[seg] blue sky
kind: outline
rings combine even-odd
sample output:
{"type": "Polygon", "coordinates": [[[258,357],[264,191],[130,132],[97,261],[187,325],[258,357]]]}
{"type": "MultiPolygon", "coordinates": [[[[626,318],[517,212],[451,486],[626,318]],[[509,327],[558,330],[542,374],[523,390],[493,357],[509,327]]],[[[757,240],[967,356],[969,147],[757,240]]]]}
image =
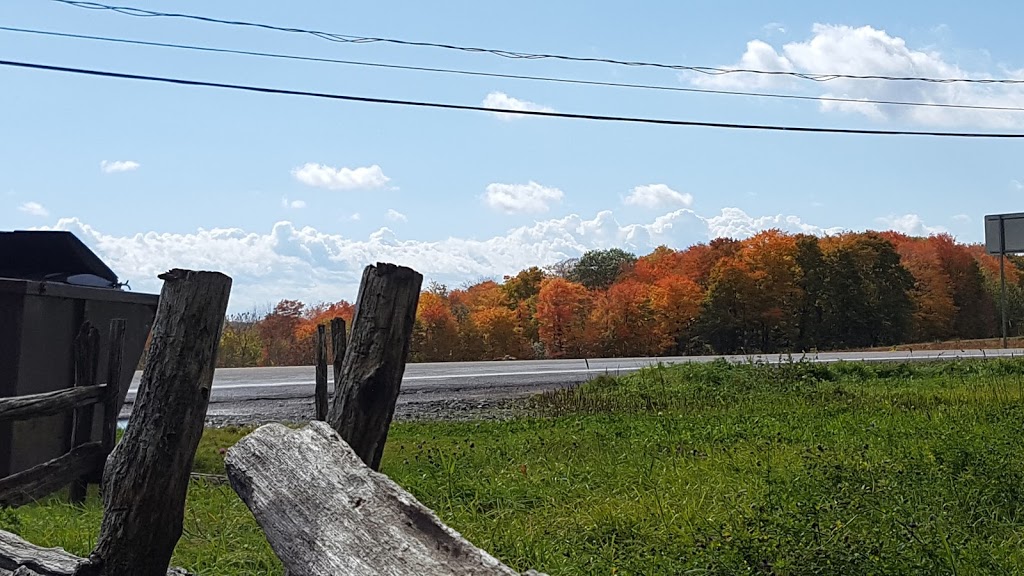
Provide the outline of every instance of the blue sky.
{"type": "MultiPolygon", "coordinates": [[[[222,270],[236,278],[231,309],[239,310],[289,297],[313,301],[353,298],[362,266],[379,260],[408,264],[433,279],[456,285],[578,255],[587,249],[619,246],[642,254],[663,243],[679,248],[720,235],[744,236],[769,227],[812,232],[894,228],[919,235],[946,230],[964,241],[982,241],[982,215],[1020,210],[1024,176],[1019,161],[1022,143],[1010,141],[772,133],[496,116],[490,113],[419,109],[234,92],[0,68],[0,229],[55,227],[74,231],[138,289],[158,290],[157,274],[172,266],[222,270]]],[[[1001,2],[997,12],[958,2],[931,2],[926,11],[907,3],[720,2],[716,3],[486,2],[159,2],[135,0],[132,6],[342,33],[616,59],[830,73],[1024,78],[1024,56],[1017,41],[1024,6],[1001,2]]],[[[728,122],[917,130],[1024,131],[1024,113],[894,108],[564,85],[506,79],[476,78],[169,50],[0,32],[0,57],[11,60],[355,95],[573,112],[728,122]]],[[[490,55],[373,44],[337,44],[305,36],[180,20],[135,18],[39,0],[9,0],[0,11],[1,26],[389,63],[595,80],[880,99],[1024,106],[1024,87],[840,81],[821,83],[754,76],[700,77],[663,70],[545,60],[509,60],[490,55]]]]}

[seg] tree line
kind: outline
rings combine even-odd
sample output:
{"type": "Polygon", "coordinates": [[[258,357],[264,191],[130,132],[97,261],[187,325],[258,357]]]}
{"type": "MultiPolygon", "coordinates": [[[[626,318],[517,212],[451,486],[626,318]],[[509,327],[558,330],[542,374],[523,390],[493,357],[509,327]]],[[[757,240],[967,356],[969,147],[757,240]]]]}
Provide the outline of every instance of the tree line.
{"type": "MultiPolygon", "coordinates": [[[[995,337],[999,332],[999,260],[984,253],[983,246],[958,243],[947,234],[916,238],[895,232],[850,233],[824,237],[769,230],[744,240],[718,239],[677,251],[663,246],[640,258],[621,249],[595,250],[546,268],[532,267],[498,281],[489,280],[455,289],[432,282],[420,296],[410,358],[413,362],[546,358],[619,357],[691,354],[774,353],[884,346],[914,342],[995,337]]],[[[312,364],[315,327],[339,316],[350,322],[355,306],[347,301],[310,305],[284,299],[265,315],[253,312],[227,318],[220,351],[220,366],[271,366],[312,364]]],[[[1011,256],[1005,264],[1011,334],[1020,335],[1024,311],[1023,260],[1011,256]]]]}

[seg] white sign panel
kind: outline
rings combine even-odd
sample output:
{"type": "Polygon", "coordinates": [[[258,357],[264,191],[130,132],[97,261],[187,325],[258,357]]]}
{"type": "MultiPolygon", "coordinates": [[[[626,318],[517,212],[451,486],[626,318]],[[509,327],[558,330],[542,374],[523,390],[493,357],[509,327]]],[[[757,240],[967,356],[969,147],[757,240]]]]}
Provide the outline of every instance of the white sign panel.
{"type": "Polygon", "coordinates": [[[989,215],[985,216],[985,237],[986,251],[990,254],[997,255],[1001,253],[1005,254],[1024,253],[1024,213],[989,215]]]}

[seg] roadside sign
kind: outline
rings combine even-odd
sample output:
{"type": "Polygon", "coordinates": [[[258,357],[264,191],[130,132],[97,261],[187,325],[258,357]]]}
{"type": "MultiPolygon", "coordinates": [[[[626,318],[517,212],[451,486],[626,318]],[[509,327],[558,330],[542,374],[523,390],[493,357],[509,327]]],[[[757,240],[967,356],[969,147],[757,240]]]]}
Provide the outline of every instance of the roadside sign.
{"type": "Polygon", "coordinates": [[[992,255],[1024,253],[1024,213],[989,215],[985,216],[985,242],[986,252],[992,255]]]}

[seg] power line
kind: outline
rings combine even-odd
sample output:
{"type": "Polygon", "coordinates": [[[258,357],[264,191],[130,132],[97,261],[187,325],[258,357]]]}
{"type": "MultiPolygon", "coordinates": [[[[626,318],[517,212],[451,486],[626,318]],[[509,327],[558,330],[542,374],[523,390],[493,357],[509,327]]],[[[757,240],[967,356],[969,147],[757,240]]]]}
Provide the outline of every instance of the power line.
{"type": "Polygon", "coordinates": [[[1007,84],[1011,85],[1024,84],[1024,79],[942,78],[919,76],[904,76],[809,73],[799,72],[670,64],[657,62],[632,61],[592,57],[584,57],[559,54],[519,52],[509,50],[463,46],[459,45],[381,37],[367,37],[243,21],[229,20],[191,14],[153,11],[134,7],[109,5],[96,2],[77,0],[51,0],[56,2],[90,10],[110,11],[134,17],[186,19],[225,25],[256,28],[291,33],[308,35],[332,42],[357,44],[382,43],[406,46],[427,47],[473,53],[484,53],[511,59],[535,60],[546,59],[579,62],[601,63],[635,67],[647,67],[685,71],[714,76],[732,74],[751,74],[775,76],[786,76],[818,82],[826,82],[839,79],[901,81],[916,81],[934,83],[1007,84]]]}
{"type": "Polygon", "coordinates": [[[601,115],[547,111],[515,110],[413,100],[391,99],[305,91],[154,76],[48,65],[16,61],[0,60],[0,66],[61,72],[83,75],[236,90],[252,92],[310,97],[346,101],[441,109],[473,111],[519,115],[613,122],[751,130],[815,133],[849,134],[896,136],[923,136],[971,138],[1024,139],[1024,133],[987,133],[854,129],[796,126],[747,124],[601,115]]]}
{"type": "Polygon", "coordinates": [[[1024,107],[981,105],[866,99],[724,90],[692,88],[658,85],[598,81],[555,77],[508,74],[443,68],[414,66],[275,53],[137,40],[1,26],[0,31],[5,31],[66,38],[155,47],[280,59],[412,71],[547,82],[568,84],[705,94],[739,96],[824,102],[831,102],[977,110],[1022,112],[1024,107]]]}

